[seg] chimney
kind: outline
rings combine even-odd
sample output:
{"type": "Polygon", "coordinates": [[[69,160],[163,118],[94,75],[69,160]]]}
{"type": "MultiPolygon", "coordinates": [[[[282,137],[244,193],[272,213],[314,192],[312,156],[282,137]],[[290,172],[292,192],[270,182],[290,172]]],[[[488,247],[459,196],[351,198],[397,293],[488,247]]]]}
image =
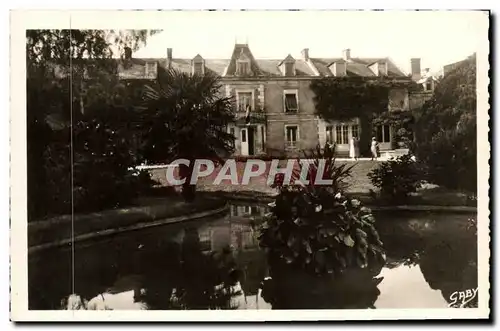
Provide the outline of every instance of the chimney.
{"type": "Polygon", "coordinates": [[[421,77],[421,59],[419,58],[412,58],[411,61],[411,75],[412,79],[416,81],[420,79],[421,77]]]}
{"type": "Polygon", "coordinates": [[[171,67],[172,57],[172,48],[167,48],[167,66],[170,70],[171,67]]]}
{"type": "Polygon", "coordinates": [[[124,57],[126,60],[130,60],[132,57],[132,49],[129,47],[125,47],[124,50],[124,57]]]}
{"type": "Polygon", "coordinates": [[[350,49],[346,49],[342,51],[342,56],[345,61],[347,61],[351,59],[351,51],[350,49]]]}
{"type": "Polygon", "coordinates": [[[309,50],[310,49],[306,48],[301,51],[302,59],[305,61],[309,61],[309,50]]]}

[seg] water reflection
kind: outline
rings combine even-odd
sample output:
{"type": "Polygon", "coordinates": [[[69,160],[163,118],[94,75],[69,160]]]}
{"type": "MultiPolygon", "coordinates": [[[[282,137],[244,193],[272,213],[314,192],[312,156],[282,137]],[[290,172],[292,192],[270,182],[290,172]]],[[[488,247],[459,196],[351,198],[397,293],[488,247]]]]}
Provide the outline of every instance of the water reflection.
{"type": "MultiPolygon", "coordinates": [[[[75,250],[75,283],[71,282],[71,251],[59,249],[30,257],[29,272],[29,309],[163,309],[308,309],[433,308],[446,307],[453,302],[453,293],[477,288],[477,254],[476,235],[464,227],[468,217],[463,215],[413,214],[394,216],[383,214],[377,215],[379,233],[387,251],[386,265],[373,265],[370,269],[346,271],[345,275],[336,279],[329,277],[315,278],[299,273],[287,273],[268,260],[264,252],[259,249],[255,226],[266,212],[265,208],[255,205],[232,206],[226,218],[174,225],[111,237],[101,241],[78,244],[75,250]]],[[[477,298],[473,298],[466,306],[477,306],[477,298]]]]}

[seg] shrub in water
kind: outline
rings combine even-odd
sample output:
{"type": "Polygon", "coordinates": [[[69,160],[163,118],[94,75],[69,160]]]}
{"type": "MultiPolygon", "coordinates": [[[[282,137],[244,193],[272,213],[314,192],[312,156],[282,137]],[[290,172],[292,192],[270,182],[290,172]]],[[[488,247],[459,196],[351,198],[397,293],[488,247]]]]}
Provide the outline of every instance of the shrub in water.
{"type": "Polygon", "coordinates": [[[416,192],[417,188],[421,187],[422,179],[422,175],[420,170],[412,155],[408,154],[397,157],[398,158],[383,162],[379,166],[368,173],[368,176],[374,186],[380,189],[381,195],[390,199],[393,201],[404,200],[411,192],[416,192]]]}
{"type": "MultiPolygon", "coordinates": [[[[315,162],[309,166],[309,178],[314,178],[318,170],[317,164],[320,159],[324,159],[326,163],[323,179],[332,179],[332,185],[318,185],[311,181],[306,185],[298,181],[291,185],[278,185],[279,193],[274,202],[270,204],[271,209],[260,231],[260,245],[265,248],[272,265],[280,265],[318,275],[328,274],[339,275],[347,268],[351,266],[366,268],[372,260],[385,260],[383,245],[375,228],[375,220],[370,209],[362,206],[360,201],[346,197],[342,192],[343,180],[350,175],[351,168],[335,167],[334,150],[323,152],[319,149],[314,156],[315,162]]],[[[300,169],[293,175],[296,180],[300,169]]]]}

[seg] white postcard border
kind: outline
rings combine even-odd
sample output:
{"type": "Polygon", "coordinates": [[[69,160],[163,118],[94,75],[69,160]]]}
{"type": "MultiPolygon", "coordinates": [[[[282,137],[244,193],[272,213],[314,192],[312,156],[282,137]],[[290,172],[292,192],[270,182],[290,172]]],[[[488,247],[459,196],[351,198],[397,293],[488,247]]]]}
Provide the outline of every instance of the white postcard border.
{"type": "MultiPolygon", "coordinates": [[[[445,319],[488,318],[490,311],[489,305],[490,293],[489,277],[490,241],[489,218],[489,182],[490,168],[488,162],[490,158],[488,100],[489,96],[488,89],[489,82],[488,71],[490,67],[488,61],[489,49],[488,30],[489,24],[488,13],[483,11],[484,17],[476,17],[475,24],[480,24],[484,32],[479,37],[480,47],[477,51],[477,97],[478,187],[478,267],[479,307],[470,309],[386,309],[364,310],[311,310],[289,311],[267,310],[204,311],[28,311],[27,262],[27,206],[26,187],[27,183],[26,150],[26,95],[25,30],[47,28],[71,28],[120,29],[158,28],[168,12],[151,11],[15,11],[11,12],[11,52],[10,56],[11,110],[11,173],[11,319],[15,321],[263,321],[318,320],[445,319]]],[[[192,19],[190,24],[194,25],[196,21],[192,19]]]]}

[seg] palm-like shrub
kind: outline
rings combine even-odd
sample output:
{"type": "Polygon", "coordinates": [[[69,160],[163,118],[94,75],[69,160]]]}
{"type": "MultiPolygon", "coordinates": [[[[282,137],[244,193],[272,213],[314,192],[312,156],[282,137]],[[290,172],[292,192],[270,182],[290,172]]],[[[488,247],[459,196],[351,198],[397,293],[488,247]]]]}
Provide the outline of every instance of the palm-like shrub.
{"type": "MultiPolygon", "coordinates": [[[[296,270],[302,270],[316,275],[331,274],[339,276],[349,267],[365,268],[372,262],[385,259],[384,250],[375,226],[375,219],[370,209],[362,206],[360,201],[345,196],[342,191],[345,186],[344,179],[350,175],[351,168],[339,167],[335,166],[335,159],[332,151],[323,152],[319,149],[314,153],[310,154],[315,160],[309,167],[308,178],[314,179],[319,168],[319,160],[325,160],[325,170],[323,179],[330,179],[334,182],[330,185],[319,185],[312,179],[308,184],[304,184],[299,180],[290,185],[278,185],[279,193],[274,202],[270,204],[271,210],[261,230],[260,245],[265,248],[272,265],[286,266],[296,270]]],[[[293,177],[297,180],[301,169],[296,171],[293,177]]]]}
{"type": "Polygon", "coordinates": [[[190,167],[180,166],[180,176],[187,179],[183,186],[183,190],[186,200],[193,200],[195,185],[190,185],[189,181],[192,173],[194,160],[200,158],[222,161],[223,156],[233,151],[234,141],[234,136],[227,131],[227,125],[234,120],[233,103],[231,98],[222,95],[222,85],[218,76],[208,73],[201,75],[196,74],[192,75],[172,69],[168,71],[160,71],[156,85],[145,87],[145,105],[147,109],[143,112],[144,138],[144,155],[147,160],[153,162],[169,162],[176,159],[185,159],[190,160],[190,167]]]}

